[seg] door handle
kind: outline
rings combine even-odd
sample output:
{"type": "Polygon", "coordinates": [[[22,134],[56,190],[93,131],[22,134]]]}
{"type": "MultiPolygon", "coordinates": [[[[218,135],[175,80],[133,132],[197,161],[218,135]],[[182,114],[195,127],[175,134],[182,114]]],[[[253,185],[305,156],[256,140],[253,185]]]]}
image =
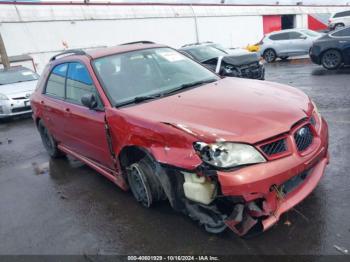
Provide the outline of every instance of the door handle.
{"type": "Polygon", "coordinates": [[[338,42],[340,43],[345,43],[349,42],[345,40],[341,40],[341,41],[338,42]]]}

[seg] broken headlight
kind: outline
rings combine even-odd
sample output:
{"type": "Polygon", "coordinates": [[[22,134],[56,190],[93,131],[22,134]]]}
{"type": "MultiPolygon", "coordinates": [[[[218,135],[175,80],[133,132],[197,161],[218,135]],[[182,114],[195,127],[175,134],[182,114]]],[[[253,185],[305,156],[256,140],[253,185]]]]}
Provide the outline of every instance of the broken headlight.
{"type": "Polygon", "coordinates": [[[220,142],[212,144],[207,144],[203,142],[195,142],[193,146],[196,151],[204,162],[212,166],[225,169],[226,168],[230,168],[242,165],[252,164],[266,162],[266,160],[253,146],[245,144],[240,143],[224,142],[220,142]]]}

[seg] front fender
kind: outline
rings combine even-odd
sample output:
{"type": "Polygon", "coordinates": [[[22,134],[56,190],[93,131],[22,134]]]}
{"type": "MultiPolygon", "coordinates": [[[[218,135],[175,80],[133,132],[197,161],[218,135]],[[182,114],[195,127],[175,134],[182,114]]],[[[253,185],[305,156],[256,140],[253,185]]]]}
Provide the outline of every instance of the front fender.
{"type": "Polygon", "coordinates": [[[114,151],[117,156],[125,146],[136,146],[148,151],[159,163],[178,167],[184,169],[192,170],[199,166],[202,162],[198,155],[194,151],[192,144],[197,140],[196,137],[172,126],[164,123],[153,122],[135,117],[120,110],[106,109],[106,118],[110,129],[114,151]]]}

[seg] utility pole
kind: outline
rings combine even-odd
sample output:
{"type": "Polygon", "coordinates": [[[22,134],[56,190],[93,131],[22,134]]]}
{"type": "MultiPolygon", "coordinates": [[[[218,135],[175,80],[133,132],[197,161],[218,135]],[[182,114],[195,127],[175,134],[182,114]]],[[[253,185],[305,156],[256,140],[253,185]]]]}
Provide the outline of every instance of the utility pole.
{"type": "Polygon", "coordinates": [[[5,45],[2,38],[1,33],[0,34],[0,53],[1,61],[5,69],[9,69],[10,68],[10,64],[8,56],[6,50],[5,45]]]}

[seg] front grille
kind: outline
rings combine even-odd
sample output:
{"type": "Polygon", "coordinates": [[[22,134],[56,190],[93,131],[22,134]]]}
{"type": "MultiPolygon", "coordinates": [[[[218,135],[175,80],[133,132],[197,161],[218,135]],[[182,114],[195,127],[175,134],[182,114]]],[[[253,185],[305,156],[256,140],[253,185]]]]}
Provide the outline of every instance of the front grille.
{"type": "Polygon", "coordinates": [[[313,140],[313,134],[309,126],[307,125],[306,125],[298,129],[294,135],[294,139],[297,147],[299,151],[303,151],[305,150],[312,144],[313,140]]]}
{"type": "Polygon", "coordinates": [[[262,73],[262,70],[259,64],[259,62],[255,62],[247,65],[240,66],[239,69],[243,77],[252,78],[260,78],[262,73]]]}
{"type": "Polygon", "coordinates": [[[25,97],[15,97],[11,99],[15,100],[19,100],[30,99],[27,97],[28,98],[25,97]]]}
{"type": "Polygon", "coordinates": [[[26,106],[26,107],[13,108],[12,111],[12,113],[16,113],[20,112],[27,111],[31,110],[31,107],[30,106],[26,106]]]}
{"type": "Polygon", "coordinates": [[[280,153],[285,152],[287,149],[286,143],[285,139],[282,139],[275,141],[271,143],[261,146],[262,151],[268,156],[269,156],[280,153]]]}
{"type": "Polygon", "coordinates": [[[288,194],[300,186],[305,180],[311,172],[312,170],[310,169],[308,170],[306,170],[299,174],[291,178],[282,184],[279,188],[286,196],[288,194]]]}

